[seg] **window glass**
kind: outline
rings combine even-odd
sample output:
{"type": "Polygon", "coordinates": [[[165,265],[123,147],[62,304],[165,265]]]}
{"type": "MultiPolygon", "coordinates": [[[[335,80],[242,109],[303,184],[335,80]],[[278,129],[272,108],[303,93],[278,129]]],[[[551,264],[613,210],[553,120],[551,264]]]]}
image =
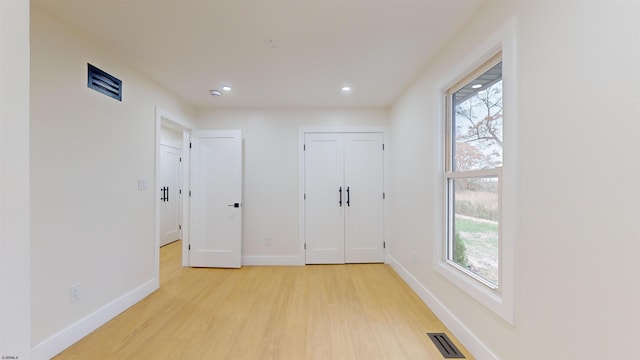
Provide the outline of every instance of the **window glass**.
{"type": "Polygon", "coordinates": [[[495,288],[499,287],[500,261],[500,180],[503,157],[503,118],[502,63],[498,55],[447,91],[450,106],[447,118],[448,139],[447,163],[450,169],[445,172],[447,188],[447,234],[446,259],[459,269],[490,287],[495,288]]]}
{"type": "Polygon", "coordinates": [[[475,178],[451,179],[453,194],[453,217],[452,226],[453,234],[451,254],[451,261],[495,285],[499,285],[498,267],[499,263],[499,200],[498,196],[499,182],[498,177],[479,177],[475,178]]]}
{"type": "Polygon", "coordinates": [[[503,106],[502,101],[502,79],[501,75],[502,63],[499,63],[454,93],[452,97],[452,126],[454,142],[453,156],[454,164],[454,171],[478,170],[502,166],[502,140],[503,136],[502,127],[503,106]]]}

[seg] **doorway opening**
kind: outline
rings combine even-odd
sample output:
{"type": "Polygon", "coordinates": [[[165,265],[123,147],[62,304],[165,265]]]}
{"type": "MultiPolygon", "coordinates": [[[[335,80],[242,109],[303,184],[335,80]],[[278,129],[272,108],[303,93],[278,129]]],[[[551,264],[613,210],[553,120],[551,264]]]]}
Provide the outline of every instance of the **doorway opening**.
{"type": "Polygon", "coordinates": [[[185,188],[189,183],[189,156],[188,147],[190,135],[193,127],[190,123],[160,108],[156,108],[155,134],[155,160],[156,164],[154,185],[156,194],[155,203],[155,265],[154,272],[158,288],[160,284],[160,263],[161,259],[160,246],[178,247],[177,251],[171,251],[173,257],[178,256],[180,261],[171,261],[182,266],[188,266],[187,252],[184,250],[188,243],[188,196],[185,196],[185,188]]]}
{"type": "Polygon", "coordinates": [[[181,179],[182,170],[183,138],[182,132],[166,124],[161,124],[160,149],[160,173],[159,182],[156,186],[160,186],[160,245],[161,247],[176,241],[181,240],[182,218],[182,189],[183,185],[181,179]]]}

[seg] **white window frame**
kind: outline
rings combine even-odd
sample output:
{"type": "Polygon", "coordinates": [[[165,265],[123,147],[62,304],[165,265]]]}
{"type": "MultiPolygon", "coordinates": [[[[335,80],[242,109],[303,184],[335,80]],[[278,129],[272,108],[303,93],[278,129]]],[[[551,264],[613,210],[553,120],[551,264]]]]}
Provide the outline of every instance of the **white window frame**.
{"type": "Polygon", "coordinates": [[[517,161],[516,77],[516,58],[515,19],[511,19],[472,52],[465,54],[464,59],[441,80],[438,118],[439,122],[438,160],[439,173],[436,199],[441,199],[436,213],[441,214],[440,224],[435,231],[435,268],[438,273],[509,323],[514,325],[514,275],[515,267],[514,250],[517,219],[516,211],[517,161]],[[493,169],[458,172],[452,172],[446,175],[447,139],[449,130],[447,126],[447,107],[446,94],[454,85],[471,74],[493,57],[502,52],[503,116],[503,167],[493,169]],[[496,286],[447,259],[449,217],[447,204],[448,190],[447,181],[451,178],[469,178],[490,176],[499,178],[500,219],[499,224],[499,284],[496,286]]]}

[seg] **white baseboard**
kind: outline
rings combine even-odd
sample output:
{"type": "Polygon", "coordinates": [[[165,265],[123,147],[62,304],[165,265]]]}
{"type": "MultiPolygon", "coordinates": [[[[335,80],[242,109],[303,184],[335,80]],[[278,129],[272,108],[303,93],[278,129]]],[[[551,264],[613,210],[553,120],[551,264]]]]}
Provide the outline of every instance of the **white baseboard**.
{"type": "Polygon", "coordinates": [[[299,256],[296,255],[292,256],[242,256],[242,265],[253,266],[298,266],[305,265],[304,257],[299,256]]]}
{"type": "Polygon", "coordinates": [[[404,267],[392,256],[387,256],[388,263],[396,272],[434,313],[451,332],[473,355],[476,359],[496,360],[500,359],[482,342],[432,293],[424,286],[404,267]]]}
{"type": "Polygon", "coordinates": [[[113,318],[158,289],[158,280],[152,279],[119,298],[116,299],[89,315],[57,333],[32,348],[31,358],[35,360],[45,360],[50,359],[64,350],[113,318]]]}

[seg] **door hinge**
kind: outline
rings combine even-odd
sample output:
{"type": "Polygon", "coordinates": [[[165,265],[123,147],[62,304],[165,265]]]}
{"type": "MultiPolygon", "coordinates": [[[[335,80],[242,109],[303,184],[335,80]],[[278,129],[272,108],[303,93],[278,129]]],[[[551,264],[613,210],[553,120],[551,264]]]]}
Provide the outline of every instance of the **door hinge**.
{"type": "Polygon", "coordinates": [[[180,156],[179,158],[179,162],[182,162],[182,158],[180,156]]]}
{"type": "Polygon", "coordinates": [[[303,144],[303,151],[306,151],[306,144],[303,144]]]}
{"type": "Polygon", "coordinates": [[[383,197],[382,195],[384,201],[385,198],[386,200],[386,193],[383,192],[383,197]]]}
{"type": "Polygon", "coordinates": [[[307,246],[305,242],[304,244],[304,248],[306,251],[307,246]]]}
{"type": "Polygon", "coordinates": [[[191,250],[191,246],[190,243],[188,246],[188,250],[191,250]]]}
{"type": "Polygon", "coordinates": [[[182,190],[180,188],[179,190],[179,194],[182,194],[182,190]]]}
{"type": "Polygon", "coordinates": [[[386,242],[383,242],[383,248],[386,248],[386,242]]]}
{"type": "Polygon", "coordinates": [[[191,197],[191,190],[189,190],[189,197],[191,197]]]}
{"type": "Polygon", "coordinates": [[[385,145],[383,142],[382,146],[382,150],[385,150],[385,145]]]}
{"type": "Polygon", "coordinates": [[[192,148],[192,144],[191,141],[189,144],[189,148],[192,148]]]}
{"type": "Polygon", "coordinates": [[[303,196],[304,200],[306,200],[306,192],[303,196]]]}
{"type": "Polygon", "coordinates": [[[181,225],[179,225],[179,230],[181,230],[181,225]]]}

